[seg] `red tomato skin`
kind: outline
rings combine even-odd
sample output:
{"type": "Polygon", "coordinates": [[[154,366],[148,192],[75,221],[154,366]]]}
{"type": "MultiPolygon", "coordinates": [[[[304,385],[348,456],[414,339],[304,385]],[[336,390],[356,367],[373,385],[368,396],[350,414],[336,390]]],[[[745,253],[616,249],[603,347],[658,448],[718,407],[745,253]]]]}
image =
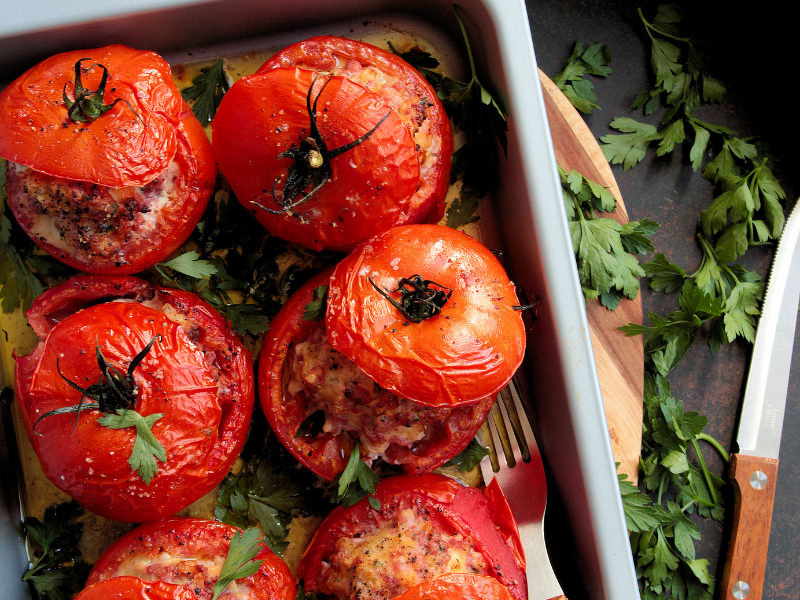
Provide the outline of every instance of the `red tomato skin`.
{"type": "Polygon", "coordinates": [[[491,577],[460,573],[440,576],[414,587],[397,597],[398,600],[513,600],[506,587],[491,577]]]}
{"type": "MultiPolygon", "coordinates": [[[[21,227],[38,246],[62,262],[81,271],[97,274],[120,275],[138,273],[166,259],[188,239],[197,223],[202,217],[215,186],[217,170],[210,142],[203,128],[186,103],[181,99],[182,109],[174,128],[177,150],[173,157],[180,167],[177,197],[158,212],[158,228],[146,236],[136,235],[136,228],[124,232],[124,241],[118,244],[115,238],[113,254],[99,255],[77,249],[66,250],[35,234],[34,230],[36,217],[13,201],[8,204],[21,227]]],[[[16,193],[14,186],[21,186],[19,182],[9,179],[9,196],[13,198],[16,193]]],[[[122,228],[131,227],[121,220],[116,226],[122,228]]]]}
{"type": "Polygon", "coordinates": [[[438,222],[444,214],[446,196],[450,181],[450,172],[453,149],[452,132],[449,119],[435,91],[418,70],[396,55],[367,43],[340,37],[326,35],[307,39],[289,46],[274,55],[262,65],[258,72],[281,67],[299,67],[321,72],[329,72],[335,69],[338,63],[346,65],[341,71],[350,78],[348,67],[354,61],[362,66],[374,67],[397,80],[395,84],[387,87],[385,98],[398,112],[405,123],[412,127],[418,122],[424,136],[434,140],[431,149],[420,147],[420,177],[419,186],[412,200],[412,207],[397,225],[408,223],[431,222],[438,222]],[[392,95],[399,99],[392,100],[392,95]]]}
{"type": "MultiPolygon", "coordinates": [[[[312,301],[316,287],[328,284],[334,268],[329,268],[313,277],[292,296],[273,320],[264,341],[259,359],[258,385],[261,405],[273,431],[296,459],[319,476],[330,481],[344,468],[353,446],[352,441],[345,435],[322,433],[310,441],[305,436],[295,437],[296,433],[305,417],[301,401],[286,394],[283,372],[288,351],[292,343],[304,340],[316,323],[302,319],[306,304],[312,301]]],[[[476,406],[472,426],[467,429],[459,429],[454,417],[430,442],[411,449],[391,445],[386,454],[401,465],[406,474],[420,474],[439,467],[465,448],[476,433],[491,408],[494,401],[487,399],[476,406]]]]}
{"type": "MultiPolygon", "coordinates": [[[[171,77],[169,65],[156,53],[139,51],[120,45],[113,45],[95,49],[70,51],[49,58],[30,69],[0,93],[0,156],[55,177],[90,182],[109,187],[142,186],[164,170],[175,155],[177,147],[175,130],[179,123],[182,110],[182,99],[171,77]],[[74,100],[74,64],[84,57],[84,67],[98,62],[108,68],[105,104],[122,97],[135,109],[120,101],[108,112],[91,123],[76,123],[69,119],[63,97],[65,84],[69,98],[74,100]]],[[[83,86],[91,90],[97,89],[103,70],[96,67],[82,77],[83,86]]]]}
{"type": "MultiPolygon", "coordinates": [[[[190,580],[182,584],[193,590],[197,588],[201,591],[194,598],[209,599],[217,580],[197,566],[196,557],[200,554],[212,557],[225,557],[237,528],[219,522],[197,518],[172,517],[158,522],[144,524],[132,530],[115,541],[95,564],[87,580],[87,586],[101,581],[117,579],[116,574],[129,559],[146,559],[164,553],[183,559],[170,569],[157,574],[172,582],[190,580]]],[[[250,600],[295,600],[297,590],[295,581],[287,565],[268,548],[264,547],[256,558],[264,561],[256,574],[243,580],[251,589],[250,600]]]]}
{"type": "Polygon", "coordinates": [[[478,241],[461,232],[440,225],[408,225],[394,228],[366,241],[337,265],[329,288],[326,325],[332,346],[356,362],[366,374],[384,388],[413,401],[430,406],[457,406],[495,395],[510,379],[521,363],[525,348],[525,331],[520,312],[512,308],[518,304],[514,288],[496,257],[478,241]],[[439,314],[418,323],[410,322],[373,287],[368,278],[385,290],[395,290],[399,279],[415,275],[452,289],[452,295],[439,314]]]}
{"type": "MultiPolygon", "coordinates": [[[[413,506],[419,511],[426,510],[425,515],[442,530],[457,532],[470,540],[475,548],[487,559],[491,576],[504,585],[515,600],[527,600],[527,582],[524,564],[518,563],[512,549],[501,535],[489,502],[479,489],[466,486],[453,479],[439,474],[430,473],[416,476],[397,476],[384,479],[377,485],[375,496],[383,509],[399,505],[405,507],[413,506]]],[[[382,521],[381,510],[372,509],[366,497],[352,506],[347,507],[339,506],[324,520],[315,533],[298,566],[296,578],[303,582],[306,592],[315,591],[319,585],[323,562],[332,552],[336,541],[342,537],[351,537],[356,533],[377,529],[382,521]]]]}
{"type": "Polygon", "coordinates": [[[86,587],[73,600],[198,600],[192,590],[186,587],[160,582],[151,582],[129,576],[123,576],[95,583],[86,587]]]}
{"type": "Polygon", "coordinates": [[[273,70],[243,78],[235,83],[226,94],[212,123],[213,148],[221,170],[239,199],[273,235],[316,250],[346,247],[389,227],[403,218],[419,182],[419,166],[413,140],[398,116],[373,93],[344,78],[336,77],[320,92],[326,78],[320,78],[314,85],[312,100],[318,95],[317,124],[327,149],[331,151],[369,132],[388,112],[389,116],[365,141],[331,161],[331,177],[312,200],[295,208],[295,212],[306,215],[307,222],[287,213],[276,215],[262,209],[281,210],[280,206],[271,195],[278,179],[281,190],[293,159],[276,157],[309,135],[310,122],[307,107],[307,95],[315,74],[307,70],[293,69],[273,70]]]}
{"type": "Polygon", "coordinates": [[[92,512],[118,521],[139,522],[155,520],[183,509],[215,487],[229,471],[246,440],[254,399],[254,385],[250,355],[216,310],[189,292],[155,288],[133,277],[98,277],[79,276],[39,296],[30,310],[32,326],[42,340],[30,355],[16,358],[15,383],[21,419],[48,479],[92,512]],[[113,430],[96,422],[102,413],[92,410],[82,410],[75,433],[75,414],[53,416],[42,420],[33,434],[33,424],[39,416],[55,408],[77,404],[81,395],[58,376],[56,362],[64,375],[84,388],[100,378],[94,355],[95,334],[107,360],[124,372],[130,360],[156,335],[163,336],[133,373],[138,389],[136,411],[143,415],[162,413],[151,429],[167,451],[167,463],[158,462],[158,471],[148,487],[128,463],[136,431],[132,428],[113,430]],[[186,330],[159,311],[141,303],[149,298],[186,320],[186,330]],[[111,302],[122,297],[132,302],[111,302]],[[212,361],[217,369],[211,370],[207,361],[212,361]]]}

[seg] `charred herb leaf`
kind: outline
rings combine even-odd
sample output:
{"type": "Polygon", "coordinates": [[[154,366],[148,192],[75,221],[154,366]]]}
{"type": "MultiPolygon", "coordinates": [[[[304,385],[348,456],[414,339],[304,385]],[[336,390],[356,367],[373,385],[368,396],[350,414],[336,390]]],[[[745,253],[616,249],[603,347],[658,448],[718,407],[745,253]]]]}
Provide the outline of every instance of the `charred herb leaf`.
{"type": "Polygon", "coordinates": [[[448,207],[446,225],[454,229],[458,229],[471,223],[478,221],[480,217],[476,215],[479,205],[479,197],[472,195],[462,195],[462,196],[453,200],[448,207]]]}
{"type": "Polygon", "coordinates": [[[51,600],[68,600],[83,588],[91,566],[85,563],[78,548],[83,526],[77,519],[83,514],[83,509],[74,501],[51,506],[45,510],[43,523],[33,517],[27,518],[23,526],[34,548],[34,555],[29,568],[22,576],[23,581],[30,581],[40,598],[51,600]]]}
{"type": "Polygon", "coordinates": [[[228,552],[217,582],[214,587],[212,600],[216,600],[232,581],[253,575],[258,572],[263,560],[255,560],[263,547],[263,541],[257,528],[236,531],[231,541],[228,552]]]}
{"type": "Polygon", "coordinates": [[[611,74],[611,68],[607,66],[610,62],[613,54],[611,50],[598,42],[585,49],[579,39],[575,44],[574,49],[563,71],[551,79],[577,109],[586,114],[590,114],[594,109],[598,108],[597,99],[592,82],[584,78],[586,74],[604,77],[611,74]]]}
{"type": "Polygon", "coordinates": [[[439,66],[439,61],[428,52],[422,50],[418,47],[414,47],[407,51],[403,52],[399,52],[393,45],[391,41],[387,42],[391,52],[399,56],[414,67],[418,69],[434,69],[439,66]]]}
{"type": "Polygon", "coordinates": [[[137,472],[147,486],[158,471],[157,460],[165,464],[167,459],[165,449],[152,432],[151,429],[154,423],[163,416],[163,413],[155,413],[144,417],[134,410],[128,409],[117,409],[115,414],[109,414],[99,418],[98,422],[102,425],[111,429],[123,429],[135,426],[136,438],[128,461],[132,469],[137,472]]]}
{"type": "Polygon", "coordinates": [[[319,600],[319,596],[314,592],[306,593],[303,587],[302,583],[298,585],[298,590],[296,600],[319,600]]]}
{"type": "Polygon", "coordinates": [[[314,321],[318,322],[324,318],[327,307],[327,301],[328,285],[321,285],[314,289],[312,301],[306,304],[302,319],[306,321],[314,321]]]}
{"type": "Polygon", "coordinates": [[[192,101],[192,111],[204,127],[208,125],[215,115],[223,96],[229,90],[229,83],[224,68],[224,61],[220,58],[214,65],[200,69],[201,73],[192,79],[192,85],[182,90],[181,95],[187,102],[192,101]]]}
{"type": "Polygon", "coordinates": [[[265,536],[265,544],[277,554],[281,554],[287,545],[284,540],[288,532],[287,527],[295,516],[322,514],[323,508],[319,492],[314,488],[315,478],[308,470],[301,467],[271,435],[269,444],[255,456],[246,461],[239,474],[229,474],[221,484],[214,513],[217,520],[242,528],[258,525],[265,536]]]}
{"type": "Polygon", "coordinates": [[[465,472],[470,471],[476,467],[484,457],[489,455],[489,450],[481,445],[476,439],[472,439],[466,448],[445,464],[444,466],[456,466],[459,472],[465,472]]]}
{"type": "Polygon", "coordinates": [[[331,500],[344,506],[351,506],[366,496],[371,506],[377,511],[380,507],[380,503],[374,496],[379,478],[375,472],[370,469],[360,456],[360,444],[356,439],[347,464],[344,470],[336,476],[333,483],[334,489],[331,500]]]}

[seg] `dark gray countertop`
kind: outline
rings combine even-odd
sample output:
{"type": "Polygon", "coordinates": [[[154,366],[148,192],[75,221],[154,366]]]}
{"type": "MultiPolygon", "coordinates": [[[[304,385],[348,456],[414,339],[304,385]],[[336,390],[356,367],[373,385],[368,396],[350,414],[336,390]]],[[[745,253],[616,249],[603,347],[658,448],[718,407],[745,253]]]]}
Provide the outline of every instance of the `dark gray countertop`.
{"type": "MultiPolygon", "coordinates": [[[[684,3],[686,15],[693,15],[701,25],[696,32],[712,40],[715,64],[728,87],[725,101],[717,106],[700,108],[698,114],[709,122],[721,124],[746,135],[757,135],[769,143],[777,162],[776,172],[786,193],[788,208],[794,204],[800,189],[796,166],[798,151],[794,145],[800,123],[791,92],[789,59],[782,59],[790,24],[770,2],[755,4],[746,12],[733,9],[734,3],[684,3]]],[[[584,118],[597,138],[613,131],[607,126],[614,117],[627,116],[658,125],[657,115],[645,116],[630,106],[637,94],[650,88],[649,41],[636,11],[639,6],[650,19],[659,3],[622,0],[526,0],[538,66],[551,77],[561,71],[578,38],[586,45],[600,41],[614,51],[609,78],[592,78],[601,109],[584,118]]],[[[688,165],[688,147],[658,159],[652,150],[640,165],[627,171],[615,165],[614,172],[631,220],[649,217],[662,224],[654,239],[657,250],[690,271],[698,266],[701,253],[694,239],[699,227],[699,213],[713,200],[712,186],[688,165]]],[[[669,377],[674,396],[684,402],[687,408],[709,416],[706,431],[733,452],[751,345],[738,342],[726,346],[713,356],[701,338],[669,377]]],[[[800,598],[800,440],[795,434],[800,424],[800,351],[794,353],[782,442],[778,486],[773,517],[764,598],[800,598]]],[[[697,554],[710,561],[710,572],[720,580],[733,513],[733,495],[729,489],[725,523],[697,519],[702,535],[697,554]]],[[[663,314],[676,308],[678,296],[643,290],[644,310],[663,314]]],[[[767,274],[773,249],[750,250],[742,261],[749,269],[767,274]]],[[[705,454],[714,473],[727,476],[727,467],[711,448],[705,454]]]]}

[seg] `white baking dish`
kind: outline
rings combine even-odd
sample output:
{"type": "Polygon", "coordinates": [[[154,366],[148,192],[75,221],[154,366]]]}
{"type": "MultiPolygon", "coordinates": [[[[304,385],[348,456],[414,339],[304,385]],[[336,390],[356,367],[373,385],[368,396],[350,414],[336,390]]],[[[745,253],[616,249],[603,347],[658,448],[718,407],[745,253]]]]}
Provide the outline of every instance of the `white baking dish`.
{"type": "MultiPolygon", "coordinates": [[[[529,386],[529,407],[548,473],[549,491],[547,530],[555,565],[568,598],[634,599],[639,597],[580,286],[578,280],[524,2],[520,0],[465,0],[460,3],[483,83],[495,90],[509,111],[508,158],[502,161],[501,185],[492,202],[492,218],[483,219],[503,250],[508,271],[517,286],[538,297],[535,323],[531,326],[523,375],[529,386]],[[491,220],[501,225],[492,229],[491,220]]],[[[276,46],[318,33],[346,34],[349,25],[371,21],[387,24],[414,23],[440,38],[442,47],[461,52],[462,44],[449,0],[338,0],[332,3],[309,0],[125,0],[113,2],[88,1],[75,4],[48,0],[25,6],[19,2],[7,7],[0,25],[0,80],[8,80],[43,58],[60,51],[118,43],[160,52],[169,60],[187,60],[189,50],[194,58],[257,38],[261,47],[267,39],[276,46]]],[[[14,451],[9,420],[4,408],[0,430],[0,577],[3,600],[25,599],[28,592],[19,579],[26,563],[20,530],[14,451]]]]}

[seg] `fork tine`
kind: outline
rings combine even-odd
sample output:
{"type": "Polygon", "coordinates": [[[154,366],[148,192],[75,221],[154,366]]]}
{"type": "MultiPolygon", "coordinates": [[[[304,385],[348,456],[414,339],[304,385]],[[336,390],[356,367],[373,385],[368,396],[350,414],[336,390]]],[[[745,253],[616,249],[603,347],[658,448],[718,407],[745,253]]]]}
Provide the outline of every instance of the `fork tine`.
{"type": "Polygon", "coordinates": [[[493,424],[499,437],[495,442],[500,442],[494,446],[503,448],[503,453],[505,457],[506,464],[509,468],[513,468],[516,464],[516,459],[512,443],[512,439],[506,426],[507,420],[501,409],[501,403],[496,401],[491,410],[492,421],[490,425],[493,424]]]}
{"type": "Polygon", "coordinates": [[[524,433],[519,412],[519,407],[516,406],[514,398],[514,392],[516,392],[515,385],[512,379],[509,385],[502,389],[500,393],[500,398],[505,409],[505,414],[507,415],[519,446],[520,454],[523,462],[528,462],[531,460],[528,441],[524,433]]]}

